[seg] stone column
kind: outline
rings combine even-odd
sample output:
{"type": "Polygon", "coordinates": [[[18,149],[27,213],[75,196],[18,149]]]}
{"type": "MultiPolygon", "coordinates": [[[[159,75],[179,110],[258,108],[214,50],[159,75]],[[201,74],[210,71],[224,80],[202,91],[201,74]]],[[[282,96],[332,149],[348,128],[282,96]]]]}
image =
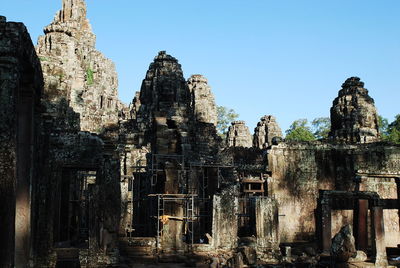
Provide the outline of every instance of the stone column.
{"type": "Polygon", "coordinates": [[[257,243],[257,247],[262,251],[268,251],[275,250],[279,249],[279,233],[278,210],[278,206],[277,201],[271,198],[257,198],[255,206],[256,224],[257,243]]]}
{"type": "Polygon", "coordinates": [[[16,195],[15,235],[15,267],[26,267],[29,261],[30,252],[31,214],[31,187],[33,159],[32,157],[33,149],[33,124],[34,120],[33,103],[33,95],[28,91],[20,90],[20,99],[17,108],[17,115],[18,119],[17,126],[17,172],[16,195]]]}
{"type": "Polygon", "coordinates": [[[378,267],[386,267],[388,264],[386,252],[385,239],[384,227],[383,208],[380,206],[374,206],[371,210],[371,226],[372,248],[375,254],[375,265],[378,267]]]}
{"type": "Polygon", "coordinates": [[[238,198],[234,194],[236,187],[231,187],[219,195],[214,195],[213,200],[213,222],[212,226],[213,248],[231,249],[236,248],[237,244],[238,223],[238,218],[237,214],[238,210],[238,198]]]}
{"type": "MultiPolygon", "coordinates": [[[[14,104],[16,88],[18,84],[15,71],[11,66],[16,65],[16,61],[12,58],[1,57],[0,72],[1,95],[0,98],[2,105],[0,105],[0,194],[0,267],[11,267],[14,261],[15,239],[15,196],[16,174],[16,155],[17,151],[16,138],[16,113],[14,104]]],[[[5,17],[0,17],[0,27],[5,28],[5,17]]],[[[0,43],[2,43],[3,39],[0,39],[0,43]]]]}
{"type": "Polygon", "coordinates": [[[273,191],[274,181],[273,183],[273,178],[272,176],[268,176],[266,180],[267,184],[266,182],[267,186],[267,195],[268,197],[272,197],[274,193],[273,191]]]}
{"type": "Polygon", "coordinates": [[[396,185],[397,191],[397,200],[398,207],[399,223],[400,226],[400,178],[398,177],[399,178],[395,178],[396,185]]]}
{"type": "Polygon", "coordinates": [[[320,228],[321,228],[322,249],[323,253],[329,254],[330,253],[331,243],[332,233],[331,235],[332,230],[331,223],[331,204],[330,199],[325,199],[321,201],[320,210],[320,214],[321,220],[320,224],[321,224],[320,228]]]}
{"type": "Polygon", "coordinates": [[[368,200],[363,199],[365,200],[357,200],[355,201],[356,205],[354,211],[353,221],[354,231],[355,241],[357,250],[359,250],[366,251],[368,247],[368,229],[367,225],[368,215],[368,200]]]}

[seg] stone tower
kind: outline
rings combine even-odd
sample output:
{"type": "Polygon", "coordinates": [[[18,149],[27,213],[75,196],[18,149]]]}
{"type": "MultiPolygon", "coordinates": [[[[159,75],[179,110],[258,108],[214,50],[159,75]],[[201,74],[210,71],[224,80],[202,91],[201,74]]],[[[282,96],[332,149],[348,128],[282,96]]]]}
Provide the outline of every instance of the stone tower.
{"type": "Polygon", "coordinates": [[[250,133],[249,128],[246,126],[245,121],[233,121],[230,126],[227,133],[227,145],[230,147],[252,147],[252,137],[250,133]]]}
{"type": "Polygon", "coordinates": [[[261,118],[256,127],[253,139],[253,146],[258,148],[261,149],[265,148],[271,145],[272,144],[272,140],[275,136],[276,137],[282,138],[282,132],[274,116],[270,115],[266,115],[261,118]]]}
{"type": "Polygon", "coordinates": [[[161,51],[150,65],[145,78],[142,83],[140,94],[140,106],[136,115],[138,128],[144,135],[142,144],[151,143],[153,152],[160,154],[172,154],[176,153],[181,154],[188,146],[188,141],[187,137],[189,129],[188,123],[191,114],[190,109],[191,95],[183,75],[181,66],[175,58],[165,53],[165,51],[161,51]]]}
{"type": "Polygon", "coordinates": [[[188,80],[188,84],[192,97],[192,104],[194,112],[195,119],[200,122],[208,123],[212,124],[216,126],[217,124],[217,110],[214,97],[208,84],[208,80],[204,76],[196,74],[198,75],[192,75],[188,80]]]}
{"type": "Polygon", "coordinates": [[[378,117],[374,102],[374,101],[368,94],[368,90],[364,88],[364,83],[357,77],[351,77],[344,82],[337,98],[333,102],[333,106],[330,111],[331,115],[331,129],[330,136],[334,139],[338,141],[354,143],[365,143],[379,141],[378,117]]]}
{"type": "Polygon", "coordinates": [[[76,112],[80,114],[80,122],[81,130],[96,132],[111,124],[116,124],[118,120],[118,79],[113,62],[102,55],[95,47],[96,38],[86,17],[86,6],[84,0],[63,0],[61,9],[56,15],[52,23],[44,29],[45,36],[40,36],[36,50],[42,66],[45,82],[45,99],[57,104],[61,99],[65,99],[70,107],[76,112]]]}

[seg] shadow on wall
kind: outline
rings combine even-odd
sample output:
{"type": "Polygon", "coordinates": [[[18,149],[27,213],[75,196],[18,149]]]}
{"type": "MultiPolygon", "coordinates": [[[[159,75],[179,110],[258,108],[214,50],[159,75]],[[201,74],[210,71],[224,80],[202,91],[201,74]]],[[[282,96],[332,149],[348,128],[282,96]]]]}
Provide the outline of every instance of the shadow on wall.
{"type": "Polygon", "coordinates": [[[30,244],[31,209],[33,205],[34,198],[30,196],[30,189],[37,177],[37,166],[36,159],[37,141],[40,131],[39,117],[40,107],[40,100],[43,89],[43,79],[41,67],[29,35],[25,27],[22,23],[7,22],[5,17],[0,16],[0,62],[0,83],[1,87],[0,106],[0,160],[0,217],[0,267],[22,266],[29,260],[30,244]]]}

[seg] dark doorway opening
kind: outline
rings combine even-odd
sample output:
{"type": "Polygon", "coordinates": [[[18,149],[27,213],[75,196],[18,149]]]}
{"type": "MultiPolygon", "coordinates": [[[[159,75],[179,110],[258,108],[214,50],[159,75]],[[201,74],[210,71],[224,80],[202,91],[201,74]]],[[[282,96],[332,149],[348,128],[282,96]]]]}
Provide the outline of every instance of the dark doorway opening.
{"type": "Polygon", "coordinates": [[[239,198],[238,219],[238,237],[245,237],[256,236],[256,221],[255,206],[255,202],[257,197],[242,197],[244,198],[239,198]]]}
{"type": "Polygon", "coordinates": [[[88,248],[89,242],[90,216],[90,209],[94,186],[96,182],[96,171],[90,170],[67,169],[63,169],[59,189],[59,193],[56,200],[56,209],[54,221],[54,240],[56,247],[71,247],[88,248]]]}

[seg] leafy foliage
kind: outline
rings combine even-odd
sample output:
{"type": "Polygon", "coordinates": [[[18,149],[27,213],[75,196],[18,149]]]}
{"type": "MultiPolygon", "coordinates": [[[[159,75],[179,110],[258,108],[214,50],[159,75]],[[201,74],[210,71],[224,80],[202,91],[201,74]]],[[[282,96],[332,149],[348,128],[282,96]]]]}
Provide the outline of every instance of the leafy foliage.
{"type": "Polygon", "coordinates": [[[225,138],[229,127],[232,121],[235,121],[238,117],[239,115],[232,109],[222,106],[218,106],[217,109],[217,120],[218,118],[217,125],[217,129],[218,135],[219,135],[223,138],[225,138]]]}
{"type": "Polygon", "coordinates": [[[40,61],[48,61],[50,60],[46,57],[41,56],[39,57],[38,57],[40,61]]]}
{"type": "Polygon", "coordinates": [[[381,116],[378,117],[378,125],[382,140],[400,144],[400,114],[398,114],[393,122],[389,124],[388,119],[384,118],[381,116]]]}
{"type": "Polygon", "coordinates": [[[86,71],[86,77],[87,85],[92,85],[94,82],[94,78],[93,71],[89,66],[86,71]]]}
{"type": "Polygon", "coordinates": [[[387,138],[385,139],[388,141],[398,144],[400,144],[400,130],[399,130],[395,128],[391,130],[387,138]]]}
{"type": "Polygon", "coordinates": [[[396,116],[394,121],[388,125],[388,130],[386,140],[387,140],[394,143],[400,144],[400,114],[396,115],[396,116]]]}
{"type": "Polygon", "coordinates": [[[286,130],[286,135],[285,139],[289,141],[310,141],[315,140],[315,137],[312,132],[310,126],[309,128],[307,119],[299,119],[294,121],[288,130],[286,130]]]}
{"type": "Polygon", "coordinates": [[[383,140],[387,140],[389,133],[389,126],[388,119],[385,118],[379,115],[378,118],[378,123],[379,131],[383,140]]]}
{"type": "Polygon", "coordinates": [[[319,117],[321,118],[316,118],[311,122],[314,132],[314,136],[318,139],[324,139],[328,138],[331,126],[331,122],[329,117],[319,117]]]}
{"type": "MultiPolygon", "coordinates": [[[[312,127],[309,126],[307,119],[299,119],[294,121],[288,130],[286,130],[286,140],[291,141],[311,141],[317,139],[323,139],[328,138],[329,133],[331,125],[329,117],[321,117],[319,118],[315,118],[311,123],[312,127]]],[[[400,144],[400,114],[396,115],[396,116],[394,121],[389,124],[388,119],[381,116],[378,117],[378,125],[382,140],[398,144],[400,144]]]]}

